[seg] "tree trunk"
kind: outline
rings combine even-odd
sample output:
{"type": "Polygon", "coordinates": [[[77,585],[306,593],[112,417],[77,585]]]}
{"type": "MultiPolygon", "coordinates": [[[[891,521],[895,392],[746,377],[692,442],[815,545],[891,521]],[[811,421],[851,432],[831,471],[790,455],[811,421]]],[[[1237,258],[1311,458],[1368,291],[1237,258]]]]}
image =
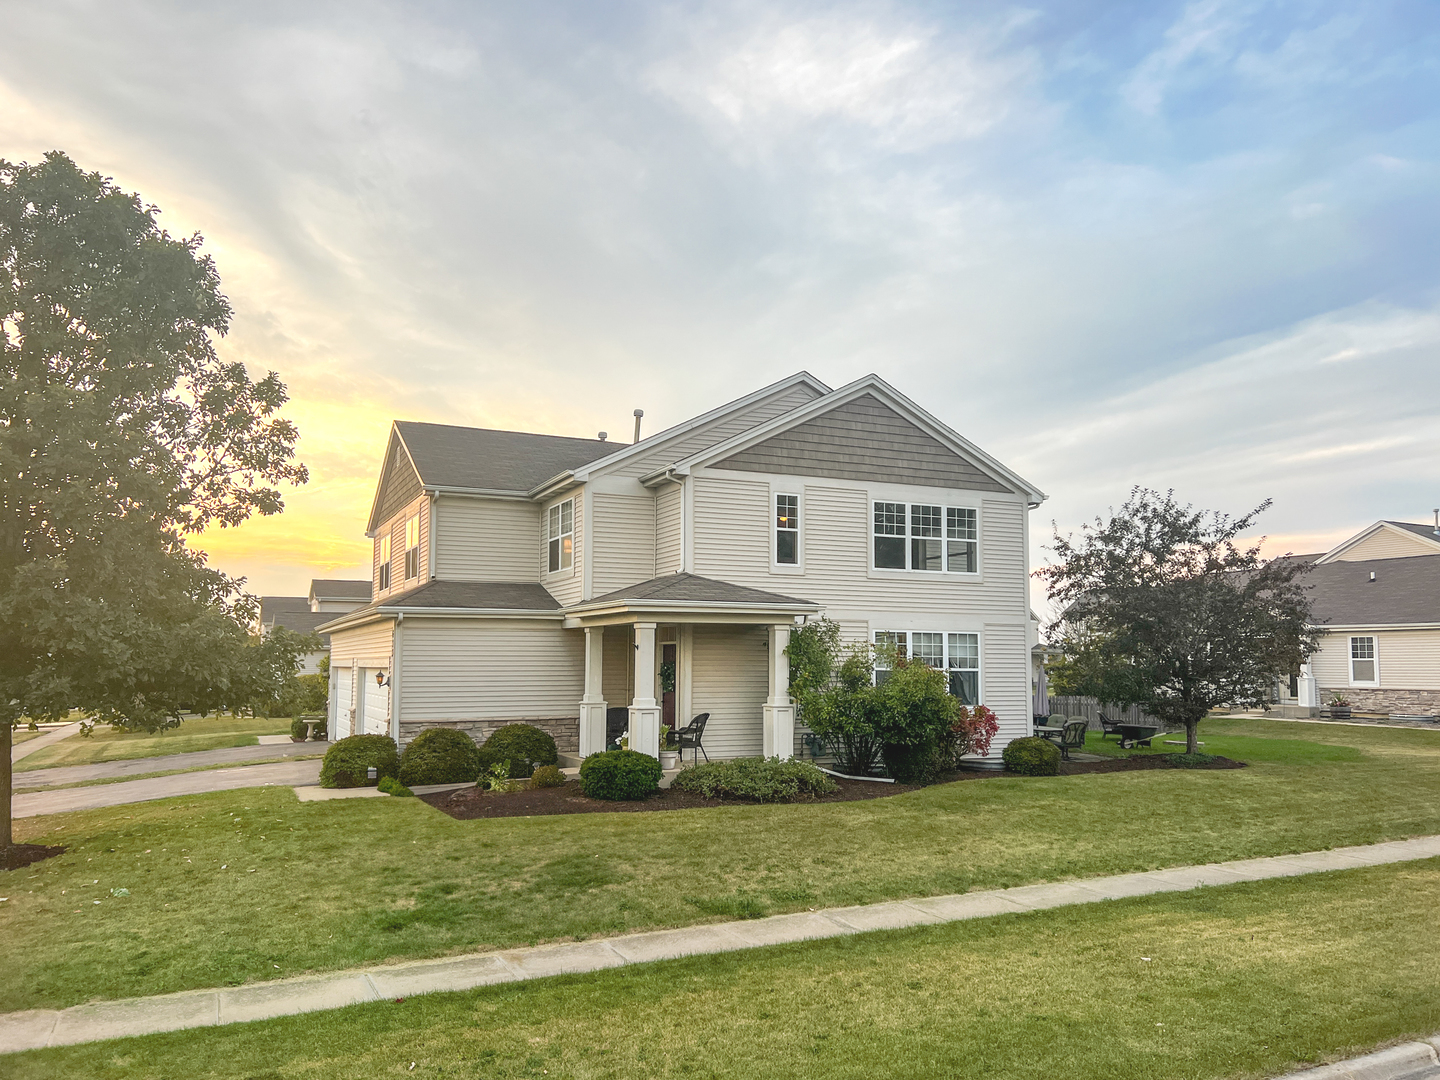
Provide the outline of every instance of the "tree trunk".
{"type": "Polygon", "coordinates": [[[0,850],[7,848],[13,843],[13,836],[11,815],[12,789],[12,765],[13,725],[9,719],[0,722],[3,733],[0,737],[0,754],[3,754],[3,763],[0,763],[0,803],[4,813],[0,815],[0,850]]]}
{"type": "Polygon", "coordinates": [[[1198,752],[1198,720],[1187,718],[1185,722],[1186,728],[1186,754],[1194,754],[1198,752]]]}

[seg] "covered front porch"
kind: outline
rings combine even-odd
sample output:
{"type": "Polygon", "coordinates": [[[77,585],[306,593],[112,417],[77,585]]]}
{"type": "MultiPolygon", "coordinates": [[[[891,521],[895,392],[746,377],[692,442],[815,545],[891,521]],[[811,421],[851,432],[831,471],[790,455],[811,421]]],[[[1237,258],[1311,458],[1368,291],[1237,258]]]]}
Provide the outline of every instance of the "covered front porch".
{"type": "Polygon", "coordinates": [[[584,691],[580,703],[579,753],[581,757],[607,749],[607,712],[624,707],[629,748],[659,757],[662,727],[682,728],[698,715],[709,714],[702,745],[708,757],[794,756],[794,708],[788,694],[789,672],[787,650],[796,619],[820,610],[807,601],[683,573],[663,576],[592,600],[567,611],[565,625],[584,632],[584,691]]]}

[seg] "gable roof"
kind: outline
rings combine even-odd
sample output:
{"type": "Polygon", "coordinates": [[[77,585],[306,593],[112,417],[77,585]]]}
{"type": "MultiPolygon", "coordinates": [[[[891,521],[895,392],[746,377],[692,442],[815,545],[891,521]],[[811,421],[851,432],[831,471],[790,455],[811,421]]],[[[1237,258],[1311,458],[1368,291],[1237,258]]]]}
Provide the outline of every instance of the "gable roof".
{"type": "Polygon", "coordinates": [[[633,601],[654,601],[685,604],[708,603],[731,605],[795,606],[810,609],[818,606],[808,601],[749,587],[683,572],[659,576],[594,598],[575,607],[579,608],[633,601]]]}
{"type": "MultiPolygon", "coordinates": [[[[1380,520],[1340,543],[1317,558],[1317,564],[1322,565],[1337,561],[1348,551],[1383,532],[1402,535],[1407,541],[1418,540],[1415,555],[1424,554],[1427,546],[1435,553],[1440,553],[1440,537],[1436,536],[1433,527],[1412,523],[1380,520]]],[[[1401,558],[1410,557],[1402,554],[1401,558]]]]}
{"type": "Polygon", "coordinates": [[[367,535],[422,491],[431,491],[524,498],[536,487],[558,474],[611,454],[620,444],[600,440],[408,421],[395,421],[382,475],[367,528],[367,535]]]}
{"type": "MultiPolygon", "coordinates": [[[[298,611],[289,610],[277,612],[268,628],[280,627],[300,635],[316,633],[319,626],[334,618],[334,613],[312,612],[307,606],[304,610],[298,611]]],[[[320,634],[322,647],[328,649],[330,645],[329,634],[320,634]]]]}
{"type": "Polygon", "coordinates": [[[325,622],[320,625],[329,632],[387,615],[418,613],[463,615],[472,614],[548,615],[560,613],[561,605],[541,584],[530,582],[469,582],[446,580],[431,580],[404,592],[387,597],[347,613],[324,613],[325,622]]]}
{"type": "Polygon", "coordinates": [[[323,600],[351,600],[368,601],[372,594],[372,582],[368,580],[334,579],[312,579],[309,597],[310,601],[323,600]]]}
{"type": "MultiPolygon", "coordinates": [[[[847,405],[876,414],[876,407],[912,426],[924,440],[926,452],[933,462],[943,461],[939,453],[965,464],[971,471],[977,484],[992,489],[1018,492],[1037,502],[1045,500],[1045,493],[1016,474],[872,373],[795,409],[642,478],[642,482],[654,482],[670,471],[683,476],[696,466],[718,466],[728,460],[746,461],[745,452],[784,433],[801,428],[800,441],[808,437],[801,426],[847,405]]],[[[782,456],[791,448],[776,443],[776,450],[782,456]]],[[[754,467],[758,467],[763,455],[756,455],[754,467]]],[[[856,479],[875,479],[856,475],[856,479]]],[[[844,468],[843,463],[832,468],[844,468]]]]}
{"type": "Polygon", "coordinates": [[[1440,554],[1396,558],[1318,563],[1300,580],[1310,588],[1314,624],[1339,627],[1368,627],[1440,624],[1440,554]]]}

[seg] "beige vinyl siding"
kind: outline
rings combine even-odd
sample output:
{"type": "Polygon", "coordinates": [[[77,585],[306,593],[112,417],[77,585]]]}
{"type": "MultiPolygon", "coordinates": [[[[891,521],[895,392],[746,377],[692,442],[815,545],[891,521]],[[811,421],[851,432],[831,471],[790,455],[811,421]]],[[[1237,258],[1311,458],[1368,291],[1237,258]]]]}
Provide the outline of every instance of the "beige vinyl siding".
{"type": "Polygon", "coordinates": [[[563,499],[555,500],[542,509],[538,528],[540,580],[547,590],[563,605],[578,603],[583,597],[583,569],[585,528],[584,515],[584,496],[582,491],[566,498],[573,498],[573,548],[572,567],[553,574],[548,573],[548,507],[567,500],[563,499]]]}
{"type": "Polygon", "coordinates": [[[710,424],[689,433],[684,438],[658,446],[653,453],[639,453],[615,471],[619,475],[637,477],[706,449],[775,417],[799,407],[819,396],[819,392],[806,385],[799,385],[753,404],[742,412],[719,418],[710,424]]]}
{"type": "Polygon", "coordinates": [[[711,758],[759,756],[763,749],[763,706],[767,696],[767,631],[765,627],[710,625],[696,625],[693,632],[692,688],[691,707],[693,714],[711,713],[702,739],[704,747],[711,758]]]}
{"type": "Polygon", "coordinates": [[[626,495],[596,491],[592,497],[593,520],[590,531],[593,547],[591,555],[592,595],[596,596],[655,577],[655,499],[649,495],[626,495]]]}
{"type": "Polygon", "coordinates": [[[349,667],[356,658],[363,662],[388,658],[392,655],[393,637],[393,621],[387,620],[366,624],[356,628],[337,631],[331,634],[331,667],[349,667]]]}
{"type": "Polygon", "coordinates": [[[556,621],[415,619],[406,621],[402,644],[401,721],[406,722],[503,718],[520,720],[578,718],[583,686],[583,631],[562,629],[556,621]]]}
{"type": "Polygon", "coordinates": [[[540,508],[529,502],[510,500],[442,496],[437,500],[436,577],[443,580],[474,581],[535,582],[539,580],[539,564],[534,546],[541,519],[540,508]]]}
{"type": "Polygon", "coordinates": [[[1409,630],[1405,631],[1352,631],[1329,633],[1322,638],[1319,650],[1311,657],[1311,670],[1319,686],[1328,689],[1342,689],[1349,686],[1349,643],[1352,636],[1375,636],[1381,689],[1440,690],[1440,630],[1409,630]]]}
{"type": "Polygon", "coordinates": [[[1010,740],[1031,735],[1032,705],[1030,697],[1030,659],[1027,630],[1024,625],[986,623],[981,640],[981,701],[996,714],[999,726],[993,745],[992,756],[997,755],[1010,740]]]}
{"type": "Polygon", "coordinates": [[[656,545],[655,576],[681,571],[683,563],[683,487],[671,484],[662,488],[656,498],[656,545]]]}
{"type": "Polygon", "coordinates": [[[429,577],[429,528],[428,497],[422,494],[386,521],[377,532],[372,547],[372,594],[376,599],[406,591],[424,583],[429,577]],[[418,514],[420,529],[420,565],[418,578],[404,579],[405,562],[405,523],[408,518],[418,514]],[[379,588],[379,537],[388,533],[391,539],[391,588],[383,592],[379,588]]]}
{"type": "Polygon", "coordinates": [[[1361,561],[1379,559],[1400,558],[1436,554],[1437,548],[1420,537],[1402,530],[1383,527],[1375,533],[1336,556],[1335,561],[1361,561]]]}
{"type": "Polygon", "coordinates": [[[633,660],[633,630],[630,626],[618,625],[604,628],[602,681],[602,693],[608,707],[628,706],[632,700],[633,660]]]}
{"type": "Polygon", "coordinates": [[[694,477],[694,573],[811,600],[830,608],[859,612],[879,610],[1025,618],[1027,595],[1023,530],[1025,508],[1022,502],[951,496],[955,504],[979,506],[980,514],[982,580],[940,573],[870,576],[870,500],[866,488],[805,484],[803,517],[804,574],[776,573],[771,570],[768,524],[769,483],[707,475],[694,477]]]}

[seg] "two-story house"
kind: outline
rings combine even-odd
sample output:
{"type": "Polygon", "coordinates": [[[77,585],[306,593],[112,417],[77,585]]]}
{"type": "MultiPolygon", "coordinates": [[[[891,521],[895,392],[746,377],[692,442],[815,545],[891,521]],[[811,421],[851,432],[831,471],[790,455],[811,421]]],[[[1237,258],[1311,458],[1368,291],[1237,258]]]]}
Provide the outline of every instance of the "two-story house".
{"type": "Polygon", "coordinates": [[[791,755],[797,743],[785,652],[793,627],[808,617],[826,614],[853,640],[890,642],[949,674],[953,693],[996,710],[1002,725],[995,748],[1029,732],[1031,620],[1028,605],[1028,513],[1045,495],[873,374],[835,391],[803,372],[633,444],[406,422],[393,426],[368,527],[374,546],[373,601],[321,627],[332,636],[332,732],[387,732],[403,744],[424,728],[443,725],[468,730],[478,741],[500,724],[522,721],[550,730],[562,751],[584,755],[604,749],[606,708],[628,707],[630,747],[657,753],[660,725],[710,713],[704,744],[710,756],[791,755]]]}

